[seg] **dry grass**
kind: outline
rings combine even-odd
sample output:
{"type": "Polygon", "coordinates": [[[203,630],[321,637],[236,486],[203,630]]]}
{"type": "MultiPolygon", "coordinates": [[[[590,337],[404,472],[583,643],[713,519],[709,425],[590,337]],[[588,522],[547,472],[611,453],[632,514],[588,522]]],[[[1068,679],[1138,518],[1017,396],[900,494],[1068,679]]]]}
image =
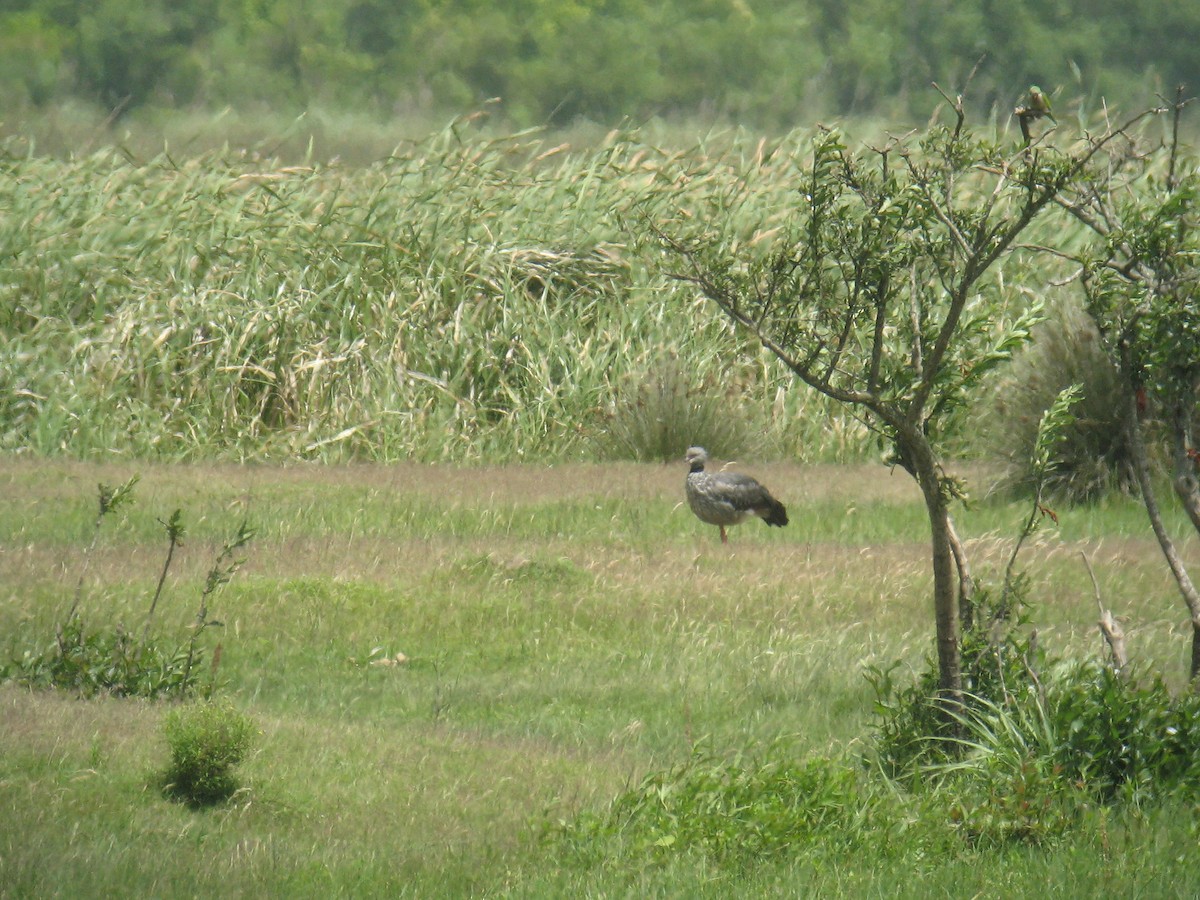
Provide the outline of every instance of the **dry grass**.
{"type": "MultiPolygon", "coordinates": [[[[342,467],[209,465],[145,466],[9,459],[0,463],[0,490],[13,514],[6,517],[0,577],[7,584],[73,585],[78,551],[67,546],[85,532],[62,528],[64,521],[90,529],[96,483],[118,483],[139,473],[137,522],[118,523],[94,555],[88,576],[100,587],[147,584],[160,565],[156,518],[180,505],[196,534],[172,571],[177,584],[201,576],[209,555],[233,520],[247,514],[261,531],[245,573],[260,578],[317,577],[385,583],[424,578],[464,562],[488,557],[500,570],[533,559],[565,559],[592,575],[600,589],[689,599],[694,610],[765,611],[768,619],[790,608],[826,623],[919,613],[926,570],[926,545],[918,491],[907,475],[878,466],[767,464],[743,465],[789,504],[793,523],[785,530],[766,529],[753,521],[733,530],[729,547],[720,547],[714,530],[696,521],[682,500],[683,466],[635,464],[479,467],[362,464],[342,467]],[[875,531],[910,521],[918,527],[874,541],[875,531]],[[896,519],[898,510],[919,515],[896,519]]],[[[1036,568],[1079,569],[1072,598],[1092,593],[1078,554],[1085,551],[1096,566],[1105,592],[1127,590],[1132,576],[1139,580],[1138,599],[1160,595],[1169,584],[1148,534],[1078,536],[1069,540],[1052,530],[1042,532],[1026,551],[1036,568]]],[[[968,542],[979,574],[1000,568],[1011,549],[1010,538],[991,528],[968,542]]],[[[1075,514],[1063,514],[1065,530],[1075,514]]],[[[985,526],[1001,519],[985,514],[985,526]]],[[[960,516],[969,528],[972,514],[960,516]]]]}
{"type": "MultiPolygon", "coordinates": [[[[680,495],[686,470],[682,458],[675,464],[630,463],[476,466],[365,463],[337,466],[301,463],[263,466],[226,463],[156,465],[148,463],[39,460],[9,456],[0,461],[0,482],[7,500],[27,509],[32,502],[83,501],[97,481],[120,482],[135,474],[142,476],[139,493],[220,494],[228,498],[252,496],[256,490],[288,491],[298,488],[408,493],[450,502],[532,503],[597,496],[646,501],[680,495]]],[[[910,502],[919,498],[919,490],[905,473],[874,464],[846,465],[714,460],[713,466],[748,471],[796,504],[840,499],[850,504],[910,502]]]]}

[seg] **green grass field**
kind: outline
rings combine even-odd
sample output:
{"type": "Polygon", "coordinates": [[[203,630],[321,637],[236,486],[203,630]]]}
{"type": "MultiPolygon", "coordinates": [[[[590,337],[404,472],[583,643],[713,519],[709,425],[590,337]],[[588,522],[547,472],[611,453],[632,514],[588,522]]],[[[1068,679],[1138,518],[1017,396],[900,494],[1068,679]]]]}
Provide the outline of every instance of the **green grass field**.
{"type": "MultiPolygon", "coordinates": [[[[874,712],[864,669],[902,660],[899,678],[921,667],[932,640],[925,527],[918,491],[905,475],[879,466],[759,465],[752,470],[788,504],[793,523],[783,530],[750,523],[734,530],[727,548],[682,505],[683,465],[642,464],[534,466],[105,464],[7,459],[0,467],[0,650],[8,656],[47,644],[74,591],[95,513],[96,484],[142,474],[134,506],[106,525],[87,568],[81,613],[87,624],[140,626],[167,548],[158,520],[181,506],[188,529],[156,616],[159,634],[181,634],[194,614],[205,570],[244,515],[258,529],[244,568],[212,602],[224,692],[262,732],[241,771],[243,789],[227,804],[196,811],[165,798],[157,784],[168,757],[161,726],[169,705],[118,699],[83,700],[6,685],[0,688],[0,897],[203,896],[241,897],[674,896],[1196,896],[1196,808],[1182,801],[1146,807],[1088,807],[1061,841],[980,846],[958,838],[930,795],[895,798],[891,830],[826,838],[799,835],[786,851],[728,866],[696,853],[650,855],[612,848],[588,857],[542,835],[551,824],[600,810],[644,776],[684,762],[699,747],[722,758],[738,753],[858,759],[868,750],[874,712]]],[[[1101,653],[1092,587],[1079,553],[1092,561],[1105,602],[1125,621],[1132,655],[1183,681],[1189,636],[1184,614],[1135,501],[1114,498],[1084,509],[1061,509],[1061,529],[1040,532],[1027,558],[1042,643],[1073,658],[1101,653]]],[[[1024,508],[991,498],[959,514],[979,569],[1002,566],[1024,508]]]]}

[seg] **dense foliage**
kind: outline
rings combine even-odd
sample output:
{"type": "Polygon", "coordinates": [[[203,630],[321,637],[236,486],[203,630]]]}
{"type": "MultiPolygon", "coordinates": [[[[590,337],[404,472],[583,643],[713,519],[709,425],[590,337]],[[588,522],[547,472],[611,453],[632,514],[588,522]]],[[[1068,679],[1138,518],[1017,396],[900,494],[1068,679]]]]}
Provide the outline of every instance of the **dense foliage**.
{"type": "Polygon", "coordinates": [[[225,0],[78,3],[58,0],[15,0],[0,11],[0,85],[3,96],[36,106],[71,95],[125,111],[143,104],[241,106],[258,101],[295,108],[330,102],[389,114],[423,108],[460,109],[500,96],[510,117],[519,123],[566,122],[580,115],[606,121],[707,110],[772,127],[825,115],[874,112],[923,115],[930,81],[957,86],[983,58],[976,85],[985,103],[1009,109],[1031,81],[1121,103],[1142,103],[1152,89],[1194,79],[1200,71],[1200,8],[1157,0],[1137,5],[1047,0],[887,3],[880,0],[714,0],[644,4],[618,0],[519,0],[502,4],[463,0],[392,3],[368,0],[230,2],[225,0]]]}
{"type": "MultiPolygon", "coordinates": [[[[722,758],[702,750],[670,770],[651,773],[598,812],[587,812],[547,832],[573,865],[597,868],[614,860],[661,865],[689,856],[703,858],[716,869],[742,869],[772,858],[828,859],[870,851],[886,858],[918,853],[953,855],[969,849],[1053,845],[1066,841],[1096,809],[1149,808],[1178,801],[1195,802],[1200,762],[1194,738],[1200,699],[1194,693],[1173,697],[1160,680],[1130,681],[1097,664],[1062,667],[1039,686],[1022,677],[996,702],[976,696],[974,708],[960,718],[960,736],[940,739],[919,728],[911,736],[930,750],[925,763],[892,773],[907,776],[907,785],[881,777],[875,766],[856,767],[850,759],[824,758],[796,760],[786,748],[772,747],[758,756],[738,755],[722,758]]],[[[878,719],[884,729],[915,723],[883,707],[878,719]]]]}
{"type": "Polygon", "coordinates": [[[200,659],[203,650],[189,657],[187,645],[168,646],[162,641],[141,641],[124,628],[90,628],[81,619],[75,619],[62,627],[59,635],[42,646],[27,649],[10,659],[0,660],[0,680],[11,680],[30,687],[59,689],[83,696],[138,696],[151,698],[186,694],[192,687],[188,675],[189,662],[200,659]]]}
{"type": "MultiPolygon", "coordinates": [[[[165,458],[457,459],[676,458],[693,442],[727,458],[744,452],[842,460],[876,452],[864,423],[801,387],[752,340],[715,318],[652,232],[669,222],[737,259],[755,260],[772,251],[801,198],[797,176],[812,154],[814,133],[800,129],[770,141],[741,132],[711,135],[680,150],[647,141],[642,131],[615,131],[595,148],[573,152],[535,132],[494,139],[458,122],[369,166],[287,165],[249,153],[162,154],[143,161],[115,149],[61,160],[30,154],[11,141],[0,163],[0,449],[79,456],[117,454],[165,458]]],[[[1012,386],[964,394],[958,407],[995,406],[992,430],[1023,437],[1008,455],[1026,457],[1029,430],[1063,381],[1095,381],[1087,402],[1105,407],[1105,386],[1074,342],[1053,343],[1048,323],[1012,386]]],[[[986,291],[971,299],[980,316],[1008,328],[1049,281],[1070,280],[1053,256],[1025,251],[1006,258],[986,291]]],[[[1085,228],[1046,220],[1029,233],[1031,246],[1081,242],[1085,228]]],[[[966,370],[979,374],[995,333],[980,325],[966,370]]],[[[1083,474],[1095,468],[1095,441],[1084,435],[1073,446],[1083,474]]],[[[1014,128],[994,134],[997,154],[1020,146],[1014,128]]],[[[1065,126],[1046,137],[1056,148],[1072,146],[1065,126]]],[[[906,368],[889,373],[901,385],[906,368]]],[[[970,428],[950,430],[970,441],[970,428]]],[[[841,138],[856,153],[863,144],[841,138]]]]}

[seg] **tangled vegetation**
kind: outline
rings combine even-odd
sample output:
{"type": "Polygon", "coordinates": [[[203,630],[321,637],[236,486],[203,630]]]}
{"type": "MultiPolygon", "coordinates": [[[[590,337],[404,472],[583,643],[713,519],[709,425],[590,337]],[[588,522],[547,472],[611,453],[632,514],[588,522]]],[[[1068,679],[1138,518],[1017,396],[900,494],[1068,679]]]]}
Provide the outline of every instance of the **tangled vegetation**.
{"type": "Polygon", "coordinates": [[[607,431],[636,435],[645,398],[704,390],[750,409],[744,433],[758,433],[766,451],[857,453],[852,422],[825,430],[823,407],[791,390],[781,374],[665,276],[641,222],[665,209],[712,217],[731,186],[754,193],[759,206],[726,222],[730,240],[753,241],[771,228],[771,210],[788,203],[794,135],[770,147],[745,142],[668,153],[620,133],[595,152],[577,154],[546,147],[538,135],[462,140],[456,127],[367,168],[279,167],[268,161],[226,154],[177,161],[166,155],[134,165],[115,150],[67,162],[24,155],[3,159],[2,199],[9,211],[0,225],[0,449],[82,457],[118,454],[169,459],[254,458],[476,460],[547,459],[630,451],[607,431]]]}
{"type": "MultiPolygon", "coordinates": [[[[692,286],[677,282],[649,223],[691,220],[728,253],[752,258],[771,245],[799,195],[794,173],[809,153],[811,134],[801,130],[770,141],[731,132],[676,151],[645,143],[637,133],[614,132],[595,150],[573,151],[532,132],[494,140],[457,123],[426,140],[399,146],[390,158],[362,168],[317,163],[296,167],[230,150],[189,158],[130,159],[116,149],[62,161],[14,151],[1,157],[0,268],[0,450],[50,455],[187,459],[563,460],[591,456],[663,459],[700,440],[738,454],[752,437],[756,455],[842,460],[874,456],[874,439],[856,418],[797,386],[772,357],[711,313],[692,286]],[[736,421],[713,409],[740,409],[736,421]]],[[[995,274],[1003,285],[1035,285],[1065,274],[1052,258],[1029,253],[1003,261],[995,274]]],[[[1025,297],[989,291],[983,300],[999,327],[1019,318],[1025,297]]],[[[1042,361],[1044,382],[1070,364],[1066,347],[1042,361]]],[[[1026,237],[1047,246],[1063,225],[1036,224],[1026,237]]],[[[982,386],[967,402],[977,407],[992,402],[982,386]]]]}

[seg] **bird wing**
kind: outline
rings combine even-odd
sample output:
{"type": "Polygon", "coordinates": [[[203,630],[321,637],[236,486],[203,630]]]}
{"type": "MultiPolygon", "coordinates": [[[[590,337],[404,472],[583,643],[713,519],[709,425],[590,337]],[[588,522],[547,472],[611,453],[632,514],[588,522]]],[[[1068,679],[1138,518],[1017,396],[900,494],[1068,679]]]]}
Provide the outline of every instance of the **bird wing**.
{"type": "Polygon", "coordinates": [[[740,473],[716,473],[712,477],[713,492],[719,496],[721,500],[728,503],[734,508],[740,511],[759,509],[772,505],[774,501],[769,492],[761,484],[751,477],[740,473]]]}

